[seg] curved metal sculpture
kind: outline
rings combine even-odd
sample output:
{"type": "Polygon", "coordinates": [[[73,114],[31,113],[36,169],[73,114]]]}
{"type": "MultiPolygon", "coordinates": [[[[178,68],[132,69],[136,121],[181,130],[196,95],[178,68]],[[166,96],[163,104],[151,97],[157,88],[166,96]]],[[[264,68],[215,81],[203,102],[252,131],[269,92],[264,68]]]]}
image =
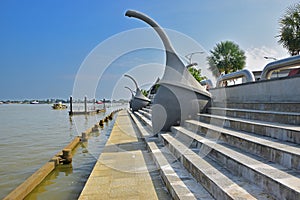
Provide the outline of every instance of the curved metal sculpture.
{"type": "Polygon", "coordinates": [[[242,70],[230,73],[231,74],[226,74],[222,76],[219,77],[216,84],[216,87],[221,87],[221,83],[224,81],[240,78],[245,77],[247,83],[248,82],[254,82],[255,80],[255,78],[252,72],[246,69],[245,69],[243,70],[242,70]]]}
{"type": "Polygon", "coordinates": [[[294,56],[279,60],[277,60],[266,65],[261,74],[261,76],[260,80],[265,80],[270,79],[271,76],[273,71],[277,70],[281,70],[288,69],[293,67],[298,66],[300,65],[300,55],[296,55],[298,56],[294,56]]]}
{"type": "Polygon", "coordinates": [[[177,55],[174,50],[166,34],[154,20],[143,14],[136,11],[128,10],[125,15],[129,17],[134,17],[143,21],[150,25],[157,33],[162,41],[165,49],[166,57],[166,64],[164,74],[158,84],[160,85],[154,98],[152,109],[152,122],[153,132],[157,133],[160,131],[166,131],[170,130],[170,127],[174,125],[178,125],[185,120],[191,118],[195,117],[197,113],[203,110],[210,100],[211,94],[206,91],[204,87],[200,85],[188,71],[186,67],[177,55]]]}
{"type": "Polygon", "coordinates": [[[131,95],[131,98],[129,102],[129,106],[131,110],[132,108],[132,101],[134,98],[133,90],[130,88],[126,86],[124,88],[128,89],[131,93],[132,97],[131,95]]]}
{"type": "Polygon", "coordinates": [[[150,99],[149,99],[143,95],[137,84],[137,83],[134,78],[126,74],[123,76],[130,78],[134,83],[136,87],[136,93],[133,97],[131,101],[131,107],[132,111],[137,111],[146,106],[151,102],[150,99]]]}

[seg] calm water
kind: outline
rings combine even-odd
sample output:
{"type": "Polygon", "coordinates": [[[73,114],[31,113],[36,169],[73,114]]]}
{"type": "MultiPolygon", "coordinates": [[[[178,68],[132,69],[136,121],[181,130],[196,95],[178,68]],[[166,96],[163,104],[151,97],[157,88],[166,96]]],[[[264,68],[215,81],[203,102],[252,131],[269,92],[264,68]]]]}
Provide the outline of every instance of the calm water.
{"type": "MultiPolygon", "coordinates": [[[[55,110],[51,109],[51,105],[26,105],[11,104],[7,105],[0,105],[0,181],[0,200],[19,185],[50,159],[58,152],[64,148],[75,136],[79,135],[88,128],[89,128],[110,112],[119,108],[125,108],[127,105],[112,105],[107,109],[107,113],[89,116],[84,115],[69,117],[67,110],[55,110]]],[[[92,134],[87,143],[80,145],[73,153],[73,160],[72,167],[60,167],[50,174],[46,179],[27,199],[76,199],[80,193],[88,176],[101,152],[101,150],[110,134],[113,122],[110,122],[108,126],[98,132],[92,134]]]]}

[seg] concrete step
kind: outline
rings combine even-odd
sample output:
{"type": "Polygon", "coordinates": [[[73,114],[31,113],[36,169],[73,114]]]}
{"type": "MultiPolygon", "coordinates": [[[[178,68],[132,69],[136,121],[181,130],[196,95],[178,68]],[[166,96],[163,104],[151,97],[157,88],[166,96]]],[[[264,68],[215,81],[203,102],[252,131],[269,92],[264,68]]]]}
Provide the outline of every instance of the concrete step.
{"type": "Polygon", "coordinates": [[[167,148],[158,147],[155,142],[150,142],[153,141],[152,132],[138,120],[138,119],[132,112],[128,111],[136,125],[140,133],[142,138],[146,141],[147,148],[151,155],[167,188],[173,199],[204,199],[211,200],[213,199],[209,193],[199,184],[197,182],[188,172],[188,171],[184,169],[180,162],[176,161],[175,157],[171,154],[167,148]]]}
{"type": "Polygon", "coordinates": [[[262,121],[256,120],[244,119],[229,117],[215,115],[203,114],[198,114],[199,118],[199,120],[204,122],[206,123],[219,125],[219,126],[247,132],[254,133],[260,135],[278,139],[284,141],[292,142],[293,143],[300,144],[300,126],[291,125],[276,123],[262,121]]]}
{"type": "Polygon", "coordinates": [[[248,184],[250,183],[241,177],[237,177],[228,172],[228,170],[222,167],[212,160],[207,157],[201,157],[175,138],[168,134],[160,134],[165,144],[171,152],[195,178],[215,199],[225,200],[230,199],[270,199],[267,194],[263,193],[261,189],[253,184],[248,184]]]}
{"type": "Polygon", "coordinates": [[[219,102],[216,101],[212,102],[212,107],[234,108],[239,109],[246,109],[259,110],[268,111],[287,112],[293,112],[300,113],[300,102],[290,102],[272,103],[266,102],[266,103],[246,102],[238,103],[240,102],[219,102]]]}
{"type": "Polygon", "coordinates": [[[151,131],[148,126],[139,121],[139,119],[135,116],[134,112],[133,114],[130,110],[127,110],[131,117],[135,123],[141,135],[140,136],[143,140],[147,140],[150,137],[154,135],[151,132],[151,131]]]}
{"type": "Polygon", "coordinates": [[[194,120],[187,120],[185,123],[185,127],[189,130],[202,135],[206,137],[220,142],[224,142],[230,145],[244,150],[251,153],[262,157],[268,160],[286,167],[295,169],[300,171],[300,145],[292,143],[287,142],[283,142],[277,139],[273,139],[268,137],[260,136],[253,134],[241,131],[237,131],[230,129],[220,127],[216,125],[210,124],[205,123],[194,120]]]}
{"type": "Polygon", "coordinates": [[[150,114],[151,114],[152,111],[151,108],[142,108],[142,110],[150,114]]]}
{"type": "Polygon", "coordinates": [[[149,128],[151,131],[152,133],[152,121],[145,117],[145,116],[138,112],[134,112],[135,116],[144,124],[148,127],[146,128],[149,128]]]}
{"type": "Polygon", "coordinates": [[[138,110],[139,113],[144,116],[150,120],[151,120],[151,114],[150,113],[143,110],[138,110]]]}
{"type": "Polygon", "coordinates": [[[254,110],[246,109],[226,108],[216,107],[212,107],[208,109],[209,114],[217,115],[233,117],[246,119],[259,120],[264,121],[281,123],[285,124],[300,125],[300,113],[294,112],[284,112],[274,111],[254,110]]]}
{"type": "MultiPolygon", "coordinates": [[[[189,138],[196,141],[200,156],[205,156],[212,157],[218,162],[219,162],[235,175],[237,176],[241,176],[246,179],[252,183],[257,185],[262,188],[266,192],[272,194],[273,197],[277,199],[300,199],[300,183],[299,172],[287,169],[275,164],[267,164],[260,159],[255,156],[252,156],[247,153],[231,147],[232,146],[224,145],[214,140],[208,139],[182,127],[173,127],[172,130],[177,140],[181,141],[182,136],[185,143],[188,137],[189,138]],[[298,174],[298,177],[295,175],[298,174]]],[[[188,142],[187,145],[191,145],[188,142]]]]}
{"type": "Polygon", "coordinates": [[[164,147],[160,148],[153,142],[147,143],[149,152],[152,152],[152,157],[156,165],[160,172],[162,178],[165,184],[173,199],[185,199],[189,200],[190,199],[205,199],[210,200],[214,199],[188,172],[184,168],[180,162],[176,161],[176,158],[172,155],[168,149],[164,147]]]}

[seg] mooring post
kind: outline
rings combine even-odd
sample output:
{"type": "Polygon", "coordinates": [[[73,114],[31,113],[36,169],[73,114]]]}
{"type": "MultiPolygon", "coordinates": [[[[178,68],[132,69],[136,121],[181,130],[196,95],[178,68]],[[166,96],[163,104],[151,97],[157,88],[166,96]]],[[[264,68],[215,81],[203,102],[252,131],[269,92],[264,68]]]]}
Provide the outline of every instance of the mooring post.
{"type": "Polygon", "coordinates": [[[87,132],[82,132],[82,139],[81,137],[82,141],[87,141],[88,137],[88,136],[87,132]]]}
{"type": "Polygon", "coordinates": [[[87,113],[87,96],[85,96],[84,99],[84,109],[86,115],[87,113]]]}
{"type": "Polygon", "coordinates": [[[72,158],[71,149],[64,149],[62,150],[63,154],[62,156],[63,162],[62,160],[63,164],[68,164],[72,162],[72,158]]]}
{"type": "Polygon", "coordinates": [[[69,115],[72,115],[73,114],[73,110],[72,101],[73,99],[71,95],[70,98],[70,108],[69,115]]]}
{"type": "Polygon", "coordinates": [[[96,99],[94,97],[93,102],[93,111],[97,110],[96,109],[95,102],[96,104],[96,99]]]}

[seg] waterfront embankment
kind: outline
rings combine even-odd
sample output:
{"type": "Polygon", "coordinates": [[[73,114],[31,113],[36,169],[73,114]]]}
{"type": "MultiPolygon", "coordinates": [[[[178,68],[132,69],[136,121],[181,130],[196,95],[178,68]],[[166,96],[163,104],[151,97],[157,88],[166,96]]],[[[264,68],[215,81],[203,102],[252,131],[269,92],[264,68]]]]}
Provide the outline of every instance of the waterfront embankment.
{"type": "MultiPolygon", "coordinates": [[[[70,118],[66,110],[53,110],[50,105],[45,104],[41,105],[5,104],[0,106],[0,118],[1,122],[0,131],[0,149],[2,153],[0,157],[2,161],[0,165],[0,199],[4,198],[7,194],[23,182],[46,163],[52,156],[65,147],[75,138],[105,116],[107,113],[102,113],[92,116],[74,116],[70,118]]],[[[64,168],[56,170],[48,177],[46,182],[43,187],[36,191],[35,196],[43,198],[48,196],[57,197],[68,199],[78,196],[99,154],[99,150],[109,136],[110,128],[105,126],[99,133],[92,134],[86,146],[79,145],[75,150],[76,154],[72,163],[73,167],[69,169],[64,168]]],[[[126,106],[127,105],[110,105],[107,112],[126,106]]]]}
{"type": "Polygon", "coordinates": [[[154,179],[153,172],[156,172],[156,167],[147,152],[145,144],[139,137],[136,129],[126,110],[122,110],[118,115],[109,139],[94,168],[79,198],[80,199],[100,199],[115,199],[119,198],[126,199],[159,199],[163,197],[168,197],[166,192],[162,191],[163,185],[158,173],[154,179]]]}

